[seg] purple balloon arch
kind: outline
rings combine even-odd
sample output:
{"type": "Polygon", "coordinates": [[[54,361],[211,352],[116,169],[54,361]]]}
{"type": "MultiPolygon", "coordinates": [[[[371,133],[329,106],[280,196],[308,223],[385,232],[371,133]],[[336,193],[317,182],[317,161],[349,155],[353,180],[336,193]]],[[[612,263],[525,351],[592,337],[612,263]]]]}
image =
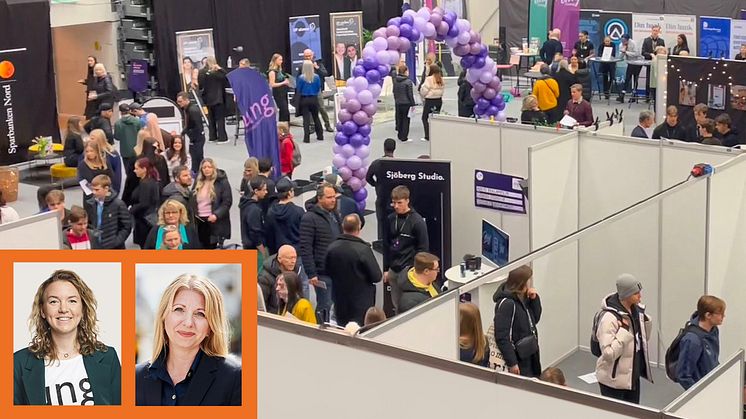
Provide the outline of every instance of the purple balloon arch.
{"type": "Polygon", "coordinates": [[[458,18],[457,14],[437,7],[432,10],[426,7],[416,11],[407,9],[402,16],[389,19],[387,27],[378,28],[373,34],[373,40],[368,42],[362,52],[363,57],[353,69],[353,76],[347,82],[338,116],[337,133],[335,139],[333,164],[343,179],[352,188],[359,210],[364,210],[367,193],[365,180],[369,164],[371,124],[373,116],[377,110],[377,100],[380,94],[384,78],[389,74],[390,66],[399,64],[400,54],[409,51],[412,45],[425,39],[445,42],[461,60],[461,66],[467,70],[466,78],[473,86],[471,95],[475,102],[474,112],[478,117],[487,118],[492,117],[499,121],[506,121],[505,103],[501,94],[501,83],[496,74],[496,64],[488,55],[488,47],[481,43],[481,36],[473,30],[468,20],[458,18]]]}

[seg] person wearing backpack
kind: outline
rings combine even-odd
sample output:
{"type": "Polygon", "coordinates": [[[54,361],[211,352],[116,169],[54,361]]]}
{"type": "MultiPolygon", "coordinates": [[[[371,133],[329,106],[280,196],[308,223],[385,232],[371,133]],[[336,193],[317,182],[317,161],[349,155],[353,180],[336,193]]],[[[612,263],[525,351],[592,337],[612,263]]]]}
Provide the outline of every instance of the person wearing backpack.
{"type": "MultiPolygon", "coordinates": [[[[726,303],[721,299],[715,296],[705,295],[698,300],[697,309],[683,331],[683,336],[679,342],[679,355],[676,364],[676,380],[684,389],[688,389],[719,365],[719,331],[718,326],[722,325],[725,315],[726,303]]],[[[668,365],[669,358],[667,355],[666,364],[668,365]]]]}
{"type": "Polygon", "coordinates": [[[301,162],[301,155],[300,150],[294,141],[293,137],[288,128],[285,124],[278,124],[278,136],[280,144],[280,155],[281,171],[282,175],[292,179],[292,174],[294,170],[301,162]]]}
{"type": "Polygon", "coordinates": [[[600,349],[600,355],[597,361],[596,372],[601,394],[607,397],[638,404],[640,399],[640,378],[645,378],[652,382],[652,373],[649,366],[648,343],[651,327],[651,318],[646,314],[644,305],[640,304],[642,285],[633,275],[625,273],[619,276],[616,282],[617,292],[606,296],[602,301],[602,308],[598,315],[597,327],[595,333],[600,349]]]}

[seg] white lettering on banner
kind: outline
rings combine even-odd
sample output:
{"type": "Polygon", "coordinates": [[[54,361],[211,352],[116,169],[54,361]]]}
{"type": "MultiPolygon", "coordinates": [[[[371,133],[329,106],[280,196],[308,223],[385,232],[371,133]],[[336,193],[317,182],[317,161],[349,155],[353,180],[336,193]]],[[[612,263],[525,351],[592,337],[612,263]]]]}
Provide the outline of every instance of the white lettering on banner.
{"type": "Polygon", "coordinates": [[[497,209],[503,209],[517,211],[522,211],[525,209],[521,206],[511,205],[509,204],[498,202],[477,199],[476,204],[483,207],[489,207],[497,209]]]}
{"type": "Polygon", "coordinates": [[[494,195],[498,195],[508,197],[520,199],[522,200],[523,196],[522,193],[516,193],[502,190],[498,189],[481,186],[477,186],[476,189],[477,192],[482,192],[486,194],[494,195]]]}
{"type": "Polygon", "coordinates": [[[8,154],[15,154],[17,151],[17,143],[16,139],[12,97],[12,90],[11,85],[7,84],[3,86],[3,98],[2,102],[5,109],[5,122],[7,127],[8,147],[8,154]]]}
{"type": "Polygon", "coordinates": [[[414,173],[403,173],[400,171],[392,172],[394,171],[387,171],[385,176],[389,179],[407,179],[411,181],[419,180],[436,181],[443,181],[446,179],[441,175],[434,172],[431,174],[427,174],[422,172],[414,173]]]}
{"type": "Polygon", "coordinates": [[[499,202],[515,204],[516,205],[523,205],[523,199],[513,199],[495,195],[482,193],[477,193],[476,196],[477,200],[483,200],[499,202]]]}

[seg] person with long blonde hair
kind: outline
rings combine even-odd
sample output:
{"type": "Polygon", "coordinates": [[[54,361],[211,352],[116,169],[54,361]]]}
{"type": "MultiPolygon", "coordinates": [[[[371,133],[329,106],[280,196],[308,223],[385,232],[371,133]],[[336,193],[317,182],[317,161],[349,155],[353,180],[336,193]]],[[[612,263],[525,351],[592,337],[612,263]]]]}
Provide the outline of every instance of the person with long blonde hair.
{"type": "Polygon", "coordinates": [[[56,270],[37,288],[29,321],[32,338],[29,346],[14,353],[14,405],[121,405],[121,365],[115,349],[104,344],[98,338],[97,300],[92,290],[75,272],[68,270],[56,270]]]}
{"type": "Polygon", "coordinates": [[[278,108],[278,118],[279,122],[289,122],[290,118],[288,102],[288,93],[290,81],[289,76],[282,71],[283,59],[282,54],[274,53],[269,64],[268,75],[269,84],[272,89],[272,92],[275,103],[278,108]]]}
{"type": "Polygon", "coordinates": [[[489,367],[489,350],[486,337],[483,331],[481,315],[479,309],[476,305],[469,303],[463,303],[459,305],[460,323],[460,334],[459,338],[460,358],[461,361],[471,363],[485,367],[489,367]]]}
{"type": "MultiPolygon", "coordinates": [[[[90,185],[95,177],[102,174],[107,176],[112,179],[114,175],[112,170],[107,164],[107,160],[104,156],[104,153],[100,146],[98,141],[89,141],[84,146],[83,160],[79,164],[77,169],[79,181],[86,180],[90,185]]],[[[87,200],[93,195],[89,194],[84,194],[83,204],[86,205],[87,200]]],[[[111,195],[116,196],[117,191],[113,190],[111,195]]]]}
{"type": "Polygon", "coordinates": [[[117,191],[121,191],[122,171],[122,163],[120,155],[116,150],[107,140],[105,132],[100,129],[93,129],[90,134],[88,142],[93,141],[98,143],[100,150],[102,154],[102,158],[106,160],[106,165],[111,169],[113,174],[112,181],[113,188],[117,191]]]}
{"type": "Polygon", "coordinates": [[[137,365],[135,386],[137,406],[215,406],[222,405],[241,406],[241,363],[229,354],[229,345],[231,332],[223,296],[220,290],[210,279],[192,274],[182,274],[169,284],[162,295],[155,314],[152,356],[148,362],[137,365]]]}
{"type": "Polygon", "coordinates": [[[163,242],[166,228],[170,226],[176,228],[181,236],[182,249],[200,249],[201,247],[196,229],[190,223],[188,212],[186,208],[182,203],[175,199],[166,199],[157,212],[157,225],[152,227],[147,237],[143,249],[160,249],[163,242]]]}
{"type": "Polygon", "coordinates": [[[296,94],[300,95],[300,99],[298,103],[298,113],[303,116],[304,138],[304,143],[310,143],[310,137],[311,133],[310,128],[311,121],[313,120],[317,141],[323,141],[323,127],[319,115],[319,103],[318,96],[323,88],[321,78],[315,73],[313,61],[305,60],[303,63],[301,73],[297,78],[296,83],[296,94]]]}
{"type": "Polygon", "coordinates": [[[224,240],[230,238],[231,232],[230,216],[229,212],[232,205],[232,193],[229,181],[224,171],[219,169],[212,158],[205,158],[200,165],[200,171],[193,189],[196,197],[197,207],[195,218],[200,243],[206,249],[214,249],[224,240]]]}

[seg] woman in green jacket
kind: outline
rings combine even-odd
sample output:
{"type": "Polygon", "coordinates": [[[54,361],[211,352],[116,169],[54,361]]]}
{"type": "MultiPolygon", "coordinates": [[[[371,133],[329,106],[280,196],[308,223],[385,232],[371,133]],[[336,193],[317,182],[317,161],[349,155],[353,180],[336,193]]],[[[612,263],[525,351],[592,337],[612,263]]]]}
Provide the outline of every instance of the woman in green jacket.
{"type": "Polygon", "coordinates": [[[97,318],[96,314],[97,302],[92,291],[75,272],[67,270],[57,270],[41,284],[36,293],[30,318],[32,337],[29,347],[18,351],[14,355],[14,405],[121,405],[121,366],[115,349],[107,346],[98,340],[97,318]]]}

